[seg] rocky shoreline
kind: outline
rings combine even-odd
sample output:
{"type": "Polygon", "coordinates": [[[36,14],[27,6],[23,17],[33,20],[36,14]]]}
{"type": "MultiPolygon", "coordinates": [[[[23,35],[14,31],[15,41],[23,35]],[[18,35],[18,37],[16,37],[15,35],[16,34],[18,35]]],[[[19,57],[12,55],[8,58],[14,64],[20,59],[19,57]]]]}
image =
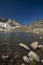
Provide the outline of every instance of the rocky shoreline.
{"type": "MultiPolygon", "coordinates": [[[[0,65],[29,65],[33,62],[37,64],[34,65],[43,65],[43,45],[39,45],[41,44],[37,41],[35,42],[34,42],[29,45],[28,46],[23,43],[19,43],[18,48],[19,46],[19,50],[16,49],[16,50],[13,48],[10,53],[9,55],[8,51],[6,54],[6,52],[0,56],[0,65]],[[21,51],[25,50],[25,52],[23,52],[21,51]],[[24,53],[24,54],[23,55],[23,53],[24,53]]],[[[40,39],[42,39],[41,36],[40,39]]]]}

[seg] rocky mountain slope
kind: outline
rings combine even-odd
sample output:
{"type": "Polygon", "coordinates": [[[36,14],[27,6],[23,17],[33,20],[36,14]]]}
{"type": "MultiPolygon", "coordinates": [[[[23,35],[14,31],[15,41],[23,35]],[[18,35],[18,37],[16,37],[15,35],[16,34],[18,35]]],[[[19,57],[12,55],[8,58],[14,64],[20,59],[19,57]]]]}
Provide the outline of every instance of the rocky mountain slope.
{"type": "Polygon", "coordinates": [[[5,18],[0,18],[0,31],[1,31],[5,30],[4,31],[8,30],[6,31],[11,30],[9,31],[14,30],[18,28],[24,27],[24,25],[20,23],[15,20],[13,20],[5,18]]]}
{"type": "Polygon", "coordinates": [[[32,22],[34,23],[29,24],[28,28],[29,28],[28,32],[40,33],[43,33],[43,20],[40,20],[36,21],[32,22]]]}
{"type": "Polygon", "coordinates": [[[27,26],[25,26],[19,22],[18,21],[6,18],[0,18],[0,31],[5,31],[9,32],[7,31],[12,32],[26,32],[39,33],[43,33],[43,20],[37,20],[33,22],[27,26]]]}

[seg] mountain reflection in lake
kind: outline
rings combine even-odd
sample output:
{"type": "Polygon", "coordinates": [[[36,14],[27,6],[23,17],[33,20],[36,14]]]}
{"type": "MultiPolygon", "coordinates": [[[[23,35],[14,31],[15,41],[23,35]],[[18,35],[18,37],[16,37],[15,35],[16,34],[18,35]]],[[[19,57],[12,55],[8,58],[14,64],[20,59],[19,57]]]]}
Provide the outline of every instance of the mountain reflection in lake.
{"type": "Polygon", "coordinates": [[[3,49],[4,48],[4,51],[5,49],[8,50],[8,48],[13,47],[17,49],[18,48],[18,45],[19,43],[24,43],[28,45],[31,44],[32,42],[34,42],[34,41],[38,41],[40,44],[43,44],[43,38],[41,40],[39,35],[35,35],[35,34],[28,34],[23,32],[21,34],[20,32],[14,33],[14,32],[0,32],[0,48],[2,48],[3,49]],[[7,48],[7,49],[6,49],[7,48]]]}

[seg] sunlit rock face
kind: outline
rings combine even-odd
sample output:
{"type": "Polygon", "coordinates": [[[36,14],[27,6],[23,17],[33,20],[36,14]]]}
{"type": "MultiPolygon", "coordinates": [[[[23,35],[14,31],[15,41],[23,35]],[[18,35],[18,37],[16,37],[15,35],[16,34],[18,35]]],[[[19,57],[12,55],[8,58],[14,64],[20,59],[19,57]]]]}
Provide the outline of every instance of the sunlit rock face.
{"type": "Polygon", "coordinates": [[[25,26],[23,25],[17,21],[15,20],[4,18],[1,17],[0,20],[0,29],[5,30],[10,30],[18,28],[25,26]]]}

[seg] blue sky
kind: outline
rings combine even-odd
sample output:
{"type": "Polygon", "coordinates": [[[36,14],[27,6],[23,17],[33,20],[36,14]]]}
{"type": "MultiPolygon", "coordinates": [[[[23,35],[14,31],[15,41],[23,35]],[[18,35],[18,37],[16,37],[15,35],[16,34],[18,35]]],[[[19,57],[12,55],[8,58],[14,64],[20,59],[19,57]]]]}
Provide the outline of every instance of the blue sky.
{"type": "Polygon", "coordinates": [[[11,18],[15,20],[17,20],[22,23],[26,25],[32,22],[37,19],[43,19],[43,0],[0,0],[0,17],[4,17],[11,18]]]}

